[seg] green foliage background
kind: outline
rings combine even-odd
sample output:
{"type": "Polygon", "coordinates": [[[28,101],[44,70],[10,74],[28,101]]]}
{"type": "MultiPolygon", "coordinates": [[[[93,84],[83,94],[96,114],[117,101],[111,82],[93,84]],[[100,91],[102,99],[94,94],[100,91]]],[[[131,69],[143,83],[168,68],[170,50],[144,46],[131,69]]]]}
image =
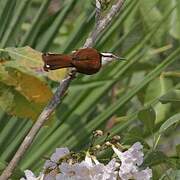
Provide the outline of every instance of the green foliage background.
{"type": "MultiPolygon", "coordinates": [[[[24,157],[14,175],[14,179],[18,179],[24,169],[30,169],[38,173],[41,169],[45,156],[50,155],[56,147],[68,147],[75,150],[79,150],[88,144],[92,131],[96,129],[105,129],[113,134],[119,134],[122,138],[121,143],[127,145],[140,141],[144,144],[146,153],[144,165],[150,165],[153,169],[154,179],[177,179],[180,175],[179,168],[180,164],[179,160],[180,148],[179,143],[180,97],[180,14],[180,0],[126,0],[123,11],[117,16],[98,40],[95,47],[102,52],[113,52],[127,58],[126,62],[111,63],[95,75],[91,76],[80,75],[73,81],[63,102],[57,109],[53,117],[55,121],[48,126],[42,128],[33,144],[24,157]]],[[[0,0],[0,109],[0,171],[13,156],[32,124],[31,120],[36,118],[59,84],[48,75],[35,72],[32,68],[35,63],[35,68],[42,66],[39,52],[50,52],[68,53],[81,47],[94,25],[94,10],[93,1],[89,0],[82,1],[78,0],[61,0],[57,1],[45,0],[0,0]]]]}

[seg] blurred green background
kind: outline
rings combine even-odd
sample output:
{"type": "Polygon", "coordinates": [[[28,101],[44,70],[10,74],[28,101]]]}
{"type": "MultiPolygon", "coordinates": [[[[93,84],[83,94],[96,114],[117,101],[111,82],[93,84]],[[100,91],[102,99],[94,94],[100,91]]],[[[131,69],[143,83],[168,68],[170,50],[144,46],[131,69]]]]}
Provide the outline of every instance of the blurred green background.
{"type": "MultiPolygon", "coordinates": [[[[22,160],[14,176],[14,180],[22,175],[24,169],[30,169],[37,173],[41,170],[45,156],[49,156],[56,147],[68,147],[75,150],[83,149],[88,144],[92,131],[96,129],[102,129],[121,136],[121,144],[128,145],[138,141],[144,144],[146,153],[144,165],[153,167],[154,179],[174,179],[180,176],[179,168],[180,140],[179,130],[180,108],[180,0],[126,0],[122,10],[97,40],[95,47],[101,52],[112,52],[126,58],[127,62],[117,62],[108,65],[95,75],[89,76],[80,74],[72,83],[67,94],[52,116],[50,122],[42,128],[34,142],[22,160]]],[[[50,99],[58,84],[58,80],[62,79],[67,71],[57,71],[52,74],[48,74],[41,71],[42,64],[40,52],[49,52],[68,53],[83,46],[86,39],[94,26],[95,18],[95,4],[93,0],[0,0],[0,128],[0,172],[5,167],[6,163],[10,161],[26,134],[41,111],[50,99]]],[[[102,16],[105,16],[111,6],[111,2],[104,11],[102,16]]]]}

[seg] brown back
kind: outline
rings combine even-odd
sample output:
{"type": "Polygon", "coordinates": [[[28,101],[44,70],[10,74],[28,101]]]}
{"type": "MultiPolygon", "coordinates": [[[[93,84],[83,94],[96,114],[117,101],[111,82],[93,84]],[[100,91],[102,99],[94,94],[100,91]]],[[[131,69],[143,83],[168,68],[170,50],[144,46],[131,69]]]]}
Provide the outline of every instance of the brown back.
{"type": "Polygon", "coordinates": [[[83,48],[85,49],[80,49],[71,55],[72,57],[72,64],[77,68],[78,72],[80,72],[86,74],[93,74],[97,72],[98,72],[101,67],[101,56],[99,52],[96,49],[92,48],[83,48]]]}

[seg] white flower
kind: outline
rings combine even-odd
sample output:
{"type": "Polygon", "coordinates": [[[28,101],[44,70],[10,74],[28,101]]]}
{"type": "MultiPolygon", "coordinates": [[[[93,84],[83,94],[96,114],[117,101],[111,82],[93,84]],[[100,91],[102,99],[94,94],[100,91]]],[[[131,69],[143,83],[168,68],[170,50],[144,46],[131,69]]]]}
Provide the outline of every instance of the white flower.
{"type": "Polygon", "coordinates": [[[46,175],[45,175],[43,180],[55,180],[55,176],[53,176],[49,174],[48,174],[46,175]]]}
{"type": "Polygon", "coordinates": [[[111,160],[106,166],[98,161],[95,157],[88,155],[87,155],[84,161],[74,164],[62,163],[59,167],[61,173],[56,176],[56,180],[63,180],[69,178],[67,179],[80,180],[116,180],[117,176],[117,172],[115,172],[116,167],[116,163],[115,159],[111,160]]]}
{"type": "Polygon", "coordinates": [[[73,165],[66,163],[61,163],[59,166],[60,172],[65,175],[71,177],[76,175],[76,168],[77,164],[73,164],[73,165]]]}
{"type": "Polygon", "coordinates": [[[53,162],[50,160],[46,160],[45,164],[44,165],[44,169],[55,169],[57,167],[57,163],[53,162]]]}
{"type": "Polygon", "coordinates": [[[70,152],[68,148],[56,148],[56,149],[55,153],[53,153],[50,159],[52,162],[58,162],[60,158],[61,158],[69,154],[70,152]]]}
{"type": "Polygon", "coordinates": [[[101,171],[101,168],[98,164],[95,169],[94,165],[95,167],[95,165],[88,163],[90,162],[82,161],[81,163],[71,164],[66,163],[62,163],[59,167],[61,174],[58,175],[58,180],[60,180],[66,177],[69,178],[80,180],[82,179],[82,180],[86,179],[89,180],[93,179],[94,176],[100,173],[98,172],[101,171]]]}
{"type": "Polygon", "coordinates": [[[143,160],[143,157],[144,155],[142,151],[143,146],[138,142],[136,143],[130,148],[127,151],[123,152],[123,153],[118,150],[115,151],[115,152],[118,156],[120,159],[122,163],[133,163],[135,165],[137,164],[138,166],[142,164],[143,160]],[[118,151],[120,152],[117,152],[118,151]]]}
{"type": "Polygon", "coordinates": [[[139,166],[143,163],[143,157],[144,155],[142,151],[143,147],[140,142],[136,142],[127,152],[127,156],[128,154],[132,159],[133,162],[139,166]]]}
{"type": "Polygon", "coordinates": [[[87,162],[88,161],[83,161],[78,165],[77,170],[77,172],[76,170],[78,176],[81,177],[86,178],[87,176],[87,180],[95,180],[95,179],[99,180],[100,179],[99,175],[100,177],[103,173],[103,171],[104,165],[100,163],[96,164],[87,162]]]}
{"type": "Polygon", "coordinates": [[[42,174],[38,177],[35,176],[33,172],[29,170],[26,170],[24,171],[25,175],[26,178],[22,178],[19,180],[43,180],[44,174],[42,174]]]}
{"type": "Polygon", "coordinates": [[[144,157],[143,150],[142,152],[143,147],[140,142],[136,142],[133,146],[126,151],[124,152],[122,152],[119,150],[114,146],[112,146],[112,148],[117,155],[121,161],[120,169],[119,171],[119,175],[122,180],[134,179],[141,180],[149,180],[152,176],[152,170],[148,168],[145,170],[140,171],[138,166],[140,166],[143,162],[143,155],[144,157]]]}
{"type": "Polygon", "coordinates": [[[87,152],[85,159],[82,162],[73,164],[73,160],[67,162],[63,160],[59,166],[60,159],[69,154],[71,152],[66,148],[57,148],[50,158],[50,160],[47,160],[44,166],[45,174],[41,174],[37,178],[30,170],[26,170],[25,173],[26,178],[21,178],[21,180],[117,180],[118,177],[122,180],[127,180],[131,179],[138,180],[150,180],[152,176],[152,170],[149,168],[142,170],[138,167],[143,164],[143,146],[138,142],[133,145],[126,151],[122,152],[113,145],[112,144],[112,148],[119,158],[122,163],[116,162],[115,158],[110,161],[107,165],[99,162],[96,157],[91,155],[87,152]],[[46,171],[47,167],[50,172],[46,171]],[[119,172],[116,170],[119,169],[119,172]]]}
{"type": "Polygon", "coordinates": [[[57,174],[56,176],[56,180],[80,180],[75,177],[70,177],[66,175],[59,173],[61,174],[57,174]]]}
{"type": "Polygon", "coordinates": [[[80,168],[78,169],[79,173],[78,173],[81,178],[83,174],[81,173],[86,172],[84,175],[84,178],[89,177],[90,180],[115,180],[117,177],[117,172],[115,172],[116,167],[116,163],[115,159],[113,159],[106,165],[105,165],[101,163],[93,156],[86,155],[85,161],[81,162],[79,165],[80,168]],[[82,169],[86,169],[85,171],[82,169]]]}
{"type": "Polygon", "coordinates": [[[44,165],[44,169],[53,169],[57,167],[57,164],[60,159],[65,156],[69,154],[70,152],[68,148],[56,148],[56,151],[51,155],[50,160],[46,160],[45,164],[44,165]]]}
{"type": "Polygon", "coordinates": [[[36,180],[36,176],[34,175],[32,171],[28,170],[26,170],[24,171],[25,175],[26,178],[22,178],[19,180],[36,180]]]}
{"type": "Polygon", "coordinates": [[[134,178],[137,180],[150,180],[150,179],[152,176],[152,171],[149,167],[144,170],[137,172],[134,174],[134,178]]]}
{"type": "Polygon", "coordinates": [[[116,180],[117,178],[117,172],[115,171],[116,169],[116,159],[112,159],[104,168],[103,171],[104,171],[102,176],[102,180],[116,180]]]}
{"type": "Polygon", "coordinates": [[[119,174],[119,175],[121,178],[123,180],[133,179],[134,173],[137,172],[138,172],[138,170],[137,166],[136,166],[132,163],[122,163],[120,167],[119,174]]]}

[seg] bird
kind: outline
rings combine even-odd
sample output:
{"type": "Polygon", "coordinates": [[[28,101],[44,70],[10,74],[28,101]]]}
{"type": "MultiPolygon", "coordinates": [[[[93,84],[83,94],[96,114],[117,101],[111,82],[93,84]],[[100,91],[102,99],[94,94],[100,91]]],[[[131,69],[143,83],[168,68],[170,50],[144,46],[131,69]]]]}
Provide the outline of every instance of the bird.
{"type": "Polygon", "coordinates": [[[42,54],[42,58],[44,62],[44,68],[43,66],[44,71],[54,70],[64,68],[75,67],[77,71],[77,72],[88,75],[91,75],[96,73],[101,69],[102,65],[115,60],[123,60],[126,58],[119,57],[111,53],[103,53],[97,52],[99,51],[94,48],[83,48],[72,52],[71,54],[64,54],[48,53],[44,53],[42,54]]]}

